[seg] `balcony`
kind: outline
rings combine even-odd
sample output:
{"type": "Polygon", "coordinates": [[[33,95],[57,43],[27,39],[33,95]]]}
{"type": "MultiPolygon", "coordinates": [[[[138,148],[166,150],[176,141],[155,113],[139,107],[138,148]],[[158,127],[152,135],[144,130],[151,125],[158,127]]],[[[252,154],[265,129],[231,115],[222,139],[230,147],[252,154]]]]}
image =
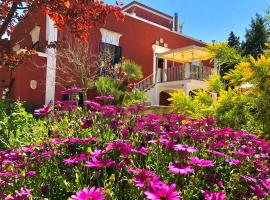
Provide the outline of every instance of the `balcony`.
{"type": "Polygon", "coordinates": [[[166,69],[158,69],[157,72],[157,82],[165,82],[178,81],[192,79],[196,80],[200,80],[202,81],[209,78],[211,74],[211,67],[206,66],[192,65],[193,66],[185,65],[181,65],[173,67],[169,67],[166,69]]]}
{"type": "Polygon", "coordinates": [[[144,79],[137,83],[137,88],[141,90],[146,91],[150,89],[156,85],[156,84],[173,82],[178,81],[191,80],[195,80],[204,81],[204,80],[209,78],[211,74],[211,67],[205,66],[191,65],[193,66],[187,65],[178,65],[180,66],[169,67],[166,69],[158,69],[156,73],[155,80],[153,74],[152,74],[148,76],[144,79]]]}

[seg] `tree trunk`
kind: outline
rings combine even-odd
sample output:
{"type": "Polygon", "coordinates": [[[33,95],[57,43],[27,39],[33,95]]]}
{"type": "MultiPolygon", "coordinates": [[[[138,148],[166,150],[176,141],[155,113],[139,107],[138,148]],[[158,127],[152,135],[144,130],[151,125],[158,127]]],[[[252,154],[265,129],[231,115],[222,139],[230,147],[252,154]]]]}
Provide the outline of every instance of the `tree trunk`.
{"type": "Polygon", "coordinates": [[[0,28],[0,38],[2,38],[2,36],[6,33],[8,26],[11,22],[14,15],[17,9],[18,3],[16,2],[14,2],[11,7],[7,16],[5,20],[0,28]]]}

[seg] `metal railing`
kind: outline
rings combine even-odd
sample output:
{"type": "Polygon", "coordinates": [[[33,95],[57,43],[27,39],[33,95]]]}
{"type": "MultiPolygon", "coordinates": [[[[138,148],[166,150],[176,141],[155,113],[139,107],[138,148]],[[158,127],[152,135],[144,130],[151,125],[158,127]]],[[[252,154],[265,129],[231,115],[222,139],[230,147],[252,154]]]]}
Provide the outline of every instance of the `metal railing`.
{"type": "Polygon", "coordinates": [[[211,74],[211,67],[194,65],[187,67],[183,65],[178,65],[180,66],[169,67],[166,69],[161,70],[157,70],[156,79],[157,80],[153,81],[153,74],[151,74],[142,80],[137,83],[136,84],[136,88],[137,88],[143,91],[146,91],[150,89],[157,83],[168,82],[184,80],[192,79],[197,80],[202,80],[202,81],[209,78],[211,74]]]}
{"type": "Polygon", "coordinates": [[[153,78],[153,74],[151,74],[145,78],[137,83],[136,84],[136,88],[140,89],[141,90],[145,91],[152,87],[154,85],[153,78]]]}
{"type": "Polygon", "coordinates": [[[204,80],[210,77],[211,73],[211,68],[206,66],[201,66],[193,65],[187,68],[185,66],[181,65],[178,66],[172,67],[165,69],[164,69],[162,74],[157,74],[157,76],[163,76],[163,78],[161,82],[166,82],[184,80],[191,79],[200,80],[204,80]]]}

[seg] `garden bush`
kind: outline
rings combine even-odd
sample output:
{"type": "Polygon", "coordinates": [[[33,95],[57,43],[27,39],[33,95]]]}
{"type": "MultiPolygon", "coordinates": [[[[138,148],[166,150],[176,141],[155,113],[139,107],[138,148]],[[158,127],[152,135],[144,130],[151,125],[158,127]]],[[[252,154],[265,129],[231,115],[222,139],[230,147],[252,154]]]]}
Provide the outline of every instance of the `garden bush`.
{"type": "Polygon", "coordinates": [[[237,199],[269,199],[270,182],[269,171],[269,156],[270,150],[268,142],[250,133],[229,128],[217,128],[215,119],[211,118],[200,120],[172,114],[161,116],[152,114],[144,115],[139,114],[144,106],[136,105],[128,107],[109,105],[109,102],[114,100],[111,96],[96,97],[96,101],[87,101],[88,110],[82,110],[76,107],[76,101],[71,100],[58,102],[54,105],[45,105],[35,113],[42,116],[52,137],[41,144],[32,144],[0,151],[0,197],[4,199],[40,199],[44,198],[53,199],[90,199],[94,200],[111,199],[126,199],[139,200],[143,199],[158,200],[201,199],[214,200],[237,199]]]}

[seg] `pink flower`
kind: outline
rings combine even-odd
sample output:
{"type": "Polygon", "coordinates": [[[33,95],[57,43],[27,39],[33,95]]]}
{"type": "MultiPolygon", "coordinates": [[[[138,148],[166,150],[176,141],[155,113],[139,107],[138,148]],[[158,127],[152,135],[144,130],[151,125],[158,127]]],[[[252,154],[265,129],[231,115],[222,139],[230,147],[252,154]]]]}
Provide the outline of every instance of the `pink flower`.
{"type": "Polygon", "coordinates": [[[84,154],[75,155],[70,157],[66,159],[64,159],[64,163],[67,165],[80,163],[81,162],[85,160],[86,160],[87,156],[87,155],[83,153],[84,154]]]}
{"type": "Polygon", "coordinates": [[[173,148],[175,148],[173,149],[179,152],[181,152],[194,153],[198,151],[196,148],[188,146],[189,145],[183,144],[177,144],[176,146],[175,144],[173,148]]]}
{"type": "Polygon", "coordinates": [[[147,156],[148,150],[146,147],[142,147],[139,149],[132,149],[132,152],[135,153],[140,154],[145,156],[146,154],[147,156]]]}
{"type": "Polygon", "coordinates": [[[50,114],[52,112],[51,105],[49,104],[45,105],[42,106],[42,107],[34,111],[34,114],[37,115],[44,116],[50,114]]]}
{"type": "Polygon", "coordinates": [[[92,151],[90,155],[92,156],[90,157],[100,158],[105,155],[106,151],[97,149],[96,148],[93,152],[92,151]]]}
{"type": "Polygon", "coordinates": [[[152,186],[151,189],[147,189],[147,191],[143,194],[145,194],[147,199],[152,200],[179,200],[181,199],[179,193],[180,192],[174,192],[174,190],[176,186],[177,185],[173,184],[169,186],[166,184],[162,184],[158,186],[152,186]]]}
{"type": "Polygon", "coordinates": [[[213,192],[207,191],[203,193],[204,199],[207,200],[226,200],[227,198],[225,193],[223,192],[213,192]]]}
{"type": "Polygon", "coordinates": [[[252,182],[257,183],[257,179],[253,177],[249,176],[241,175],[242,178],[249,182],[252,182]]]}
{"type": "Polygon", "coordinates": [[[206,152],[212,154],[216,156],[226,157],[228,155],[226,154],[218,151],[210,150],[206,150],[206,152]]]}
{"type": "Polygon", "coordinates": [[[240,151],[236,151],[234,152],[233,153],[233,154],[238,155],[242,157],[246,157],[252,154],[248,152],[248,153],[240,151]]]}
{"type": "Polygon", "coordinates": [[[5,200],[19,200],[28,199],[32,196],[31,195],[32,190],[31,189],[21,188],[20,190],[16,190],[15,193],[16,193],[15,196],[11,197],[6,197],[5,200]]]}
{"type": "Polygon", "coordinates": [[[173,173],[174,174],[186,174],[193,173],[194,171],[194,169],[190,166],[184,163],[174,163],[172,164],[168,167],[169,171],[173,173]]]}
{"type": "Polygon", "coordinates": [[[71,198],[71,200],[105,200],[106,194],[104,194],[104,189],[102,188],[90,187],[92,188],[85,188],[76,193],[76,195],[72,195],[71,198]]]}
{"type": "Polygon", "coordinates": [[[196,165],[202,167],[213,167],[214,165],[213,161],[209,160],[199,159],[201,158],[195,157],[191,157],[193,158],[188,158],[189,162],[194,165],[196,165]]]}
{"type": "Polygon", "coordinates": [[[264,198],[262,197],[269,195],[263,190],[265,189],[257,185],[255,186],[250,186],[250,189],[254,191],[258,198],[259,199],[264,198]]]}
{"type": "Polygon", "coordinates": [[[155,173],[151,171],[144,169],[139,169],[131,168],[127,170],[129,171],[128,172],[135,174],[135,177],[131,180],[133,180],[137,187],[142,188],[146,187],[150,187],[151,183],[159,182],[159,177],[155,175],[155,173]]]}
{"type": "Polygon", "coordinates": [[[103,168],[108,167],[116,163],[114,162],[116,161],[110,160],[112,159],[106,160],[98,160],[94,157],[92,157],[92,161],[87,161],[85,165],[87,167],[99,168],[103,168]]]}
{"type": "Polygon", "coordinates": [[[261,179],[261,184],[268,190],[270,190],[270,178],[262,180],[261,179]]]}
{"type": "Polygon", "coordinates": [[[35,175],[36,173],[37,172],[32,170],[25,173],[26,178],[27,177],[30,177],[35,175]]]}
{"type": "Polygon", "coordinates": [[[93,101],[87,100],[89,101],[85,101],[85,103],[93,109],[98,111],[101,110],[102,110],[102,106],[98,103],[93,101]]]}
{"type": "Polygon", "coordinates": [[[227,162],[231,165],[238,165],[240,162],[240,160],[232,158],[228,158],[230,159],[226,159],[226,163],[227,162]]]}
{"type": "Polygon", "coordinates": [[[106,151],[110,152],[111,151],[115,150],[119,152],[122,156],[127,157],[128,157],[128,156],[132,151],[132,145],[128,142],[130,141],[122,140],[116,140],[118,141],[113,141],[108,143],[106,149],[106,151]]]}

